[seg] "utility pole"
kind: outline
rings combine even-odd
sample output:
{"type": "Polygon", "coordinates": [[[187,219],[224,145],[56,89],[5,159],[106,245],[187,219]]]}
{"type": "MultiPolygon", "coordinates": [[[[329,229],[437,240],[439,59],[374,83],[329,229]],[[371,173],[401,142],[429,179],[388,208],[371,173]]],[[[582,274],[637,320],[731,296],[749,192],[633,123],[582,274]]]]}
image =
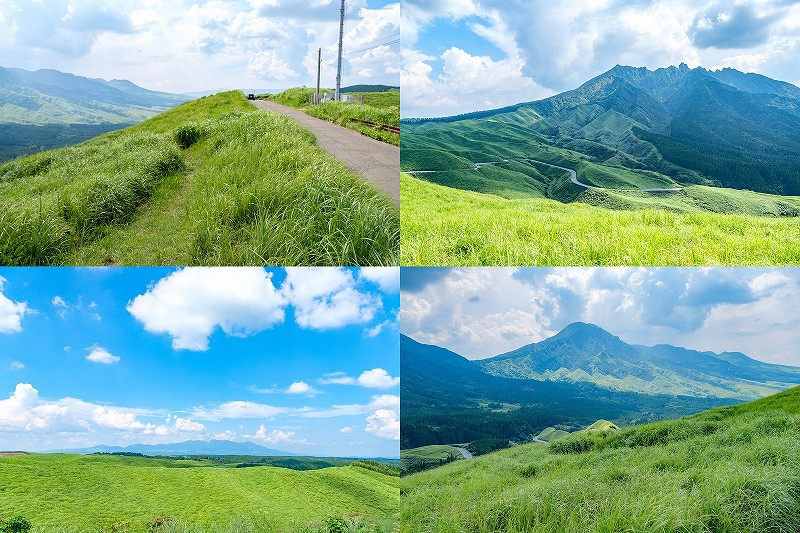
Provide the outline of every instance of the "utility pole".
{"type": "Polygon", "coordinates": [[[317,102],[315,103],[320,103],[320,87],[321,65],[321,48],[319,48],[318,57],[318,70],[316,90],[316,96],[317,102]]]}
{"type": "Polygon", "coordinates": [[[342,57],[343,45],[344,17],[345,15],[345,0],[341,0],[340,22],[340,26],[338,50],[338,56],[337,73],[336,82],[335,99],[340,102],[341,76],[342,57]]]}

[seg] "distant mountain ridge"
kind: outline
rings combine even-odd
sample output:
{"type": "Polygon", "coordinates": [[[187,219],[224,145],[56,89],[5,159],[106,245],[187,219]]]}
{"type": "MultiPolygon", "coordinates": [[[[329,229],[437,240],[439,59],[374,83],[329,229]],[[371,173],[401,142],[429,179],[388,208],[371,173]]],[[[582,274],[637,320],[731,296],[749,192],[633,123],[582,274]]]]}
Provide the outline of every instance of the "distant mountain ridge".
{"type": "Polygon", "coordinates": [[[701,397],[732,398],[743,400],[756,399],[800,384],[800,368],[765,363],[754,360],[741,353],[724,353],[703,352],[662,344],[650,347],[630,344],[595,325],[578,322],[569,325],[553,337],[477,362],[483,371],[496,376],[563,382],[588,382],[608,389],[653,394],[677,394],[701,397]]]}
{"type": "Polygon", "coordinates": [[[528,154],[536,154],[543,145],[572,151],[595,163],[628,169],[655,171],[682,184],[702,184],[783,195],[800,195],[800,89],[792,84],[729,68],[713,71],[681,65],[654,70],[618,65],[572,90],[541,100],[521,103],[498,109],[432,119],[403,119],[402,124],[409,135],[404,142],[405,156],[401,154],[405,168],[415,167],[415,151],[437,149],[444,144],[463,147],[462,157],[470,156],[477,162],[485,154],[510,152],[501,148],[511,145],[528,154]]]}
{"type": "Polygon", "coordinates": [[[402,334],[400,343],[401,385],[401,449],[434,444],[464,443],[483,438],[507,438],[511,440],[527,440],[551,426],[568,426],[575,430],[604,418],[627,424],[659,420],[737,402],[733,398],[694,397],[670,394],[648,394],[608,389],[589,382],[576,382],[523,379],[493,375],[483,371],[479,361],[471,361],[454,352],[437,346],[420,343],[402,334]]]}
{"type": "Polygon", "coordinates": [[[7,123],[40,125],[47,124],[78,124],[129,123],[143,120],[190,99],[185,96],[147,90],[125,80],[113,80],[91,79],[51,69],[32,71],[21,69],[0,67],[0,122],[7,123]]]}
{"type": "Polygon", "coordinates": [[[100,445],[87,448],[52,450],[52,453],[70,453],[81,454],[126,452],[131,453],[140,453],[146,455],[181,456],[186,455],[241,455],[264,456],[299,456],[303,455],[269,448],[250,442],[238,442],[223,440],[191,440],[178,443],[148,445],[144,444],[135,444],[123,447],[100,445]]]}

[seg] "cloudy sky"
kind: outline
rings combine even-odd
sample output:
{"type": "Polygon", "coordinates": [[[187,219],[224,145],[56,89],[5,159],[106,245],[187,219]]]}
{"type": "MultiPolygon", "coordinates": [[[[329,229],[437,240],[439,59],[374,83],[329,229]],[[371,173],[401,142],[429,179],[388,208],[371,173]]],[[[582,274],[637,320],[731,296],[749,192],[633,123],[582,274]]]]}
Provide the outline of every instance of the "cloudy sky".
{"type": "Polygon", "coordinates": [[[471,359],[489,357],[550,337],[572,322],[580,321],[596,324],[627,342],[648,345],[665,343],[697,350],[738,351],[761,361],[800,366],[800,269],[712,268],[520,268],[430,268],[426,269],[403,269],[401,277],[401,332],[420,342],[440,345],[471,359]]]}
{"type": "Polygon", "coordinates": [[[75,269],[0,268],[0,449],[45,450],[107,444],[160,443],[213,438],[257,443],[270,448],[315,455],[397,456],[399,452],[399,363],[398,353],[399,269],[190,269],[143,268],[75,269]]]}
{"type": "MultiPolygon", "coordinates": [[[[336,0],[133,0],[126,2],[103,0],[0,0],[0,66],[30,69],[51,68],[92,78],[127,79],[145,88],[177,93],[221,89],[279,89],[301,85],[314,86],[316,82],[318,47],[323,53],[322,85],[332,88],[335,84],[340,2],[336,0]]],[[[347,0],[342,85],[365,83],[399,85],[399,2],[387,0],[347,0]]]]}
{"type": "Polygon", "coordinates": [[[402,116],[406,117],[445,116],[543,98],[574,88],[618,64],[659,68],[682,63],[712,69],[731,67],[747,72],[754,72],[800,85],[800,0],[573,0],[558,2],[543,0],[402,0],[402,116]]]}

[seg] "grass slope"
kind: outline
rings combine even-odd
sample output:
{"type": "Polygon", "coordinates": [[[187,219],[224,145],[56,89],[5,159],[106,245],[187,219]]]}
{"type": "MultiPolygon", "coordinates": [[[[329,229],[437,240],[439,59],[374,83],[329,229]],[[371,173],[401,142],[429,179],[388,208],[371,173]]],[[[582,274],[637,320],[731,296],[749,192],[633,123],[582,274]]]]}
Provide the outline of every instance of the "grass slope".
{"type": "MultiPolygon", "coordinates": [[[[406,265],[579,265],[586,266],[637,265],[660,266],[745,265],[791,265],[800,261],[800,227],[796,218],[670,210],[650,204],[634,210],[601,208],[580,202],[569,204],[543,198],[504,199],[497,196],[444,187],[403,174],[401,178],[401,264],[406,265]]],[[[716,190],[702,188],[699,197],[721,194],[716,190]]]]}
{"type": "Polygon", "coordinates": [[[800,387],[749,403],[715,409],[677,420],[615,430],[581,432],[560,438],[550,446],[531,443],[402,478],[401,531],[412,533],[459,533],[559,531],[574,532],[596,531],[729,532],[797,531],[800,527],[800,464],[798,460],[800,427],[800,387]]]}
{"type": "Polygon", "coordinates": [[[255,110],[238,91],[192,101],[131,128],[101,136],[82,144],[0,164],[0,265],[90,264],[283,265],[397,264],[400,216],[382,193],[366,183],[332,157],[316,147],[312,133],[280,114],[255,110]],[[189,127],[199,134],[194,145],[184,149],[176,142],[176,131],[189,127]]]}
{"type": "Polygon", "coordinates": [[[335,467],[303,472],[273,467],[243,468],[216,467],[205,461],[156,459],[133,457],[32,454],[0,458],[0,507],[4,515],[23,514],[38,530],[89,532],[108,530],[112,525],[127,522],[130,532],[146,531],[146,523],[159,516],[172,517],[182,525],[181,531],[203,531],[215,524],[226,528],[233,519],[256,525],[250,528],[228,529],[239,531],[298,531],[310,524],[320,523],[329,517],[360,517],[378,526],[378,531],[390,531],[396,523],[399,501],[399,478],[357,466],[335,467]]]}
{"type": "Polygon", "coordinates": [[[430,445],[409,449],[401,450],[400,454],[401,466],[401,474],[405,475],[435,467],[463,458],[462,453],[453,446],[445,445],[430,445]]]}

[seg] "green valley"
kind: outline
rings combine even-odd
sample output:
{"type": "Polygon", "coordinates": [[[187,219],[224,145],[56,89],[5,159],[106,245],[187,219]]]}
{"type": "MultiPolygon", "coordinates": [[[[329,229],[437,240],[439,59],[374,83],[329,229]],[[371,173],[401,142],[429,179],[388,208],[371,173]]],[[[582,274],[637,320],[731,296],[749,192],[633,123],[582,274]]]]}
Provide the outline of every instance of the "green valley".
{"type": "Polygon", "coordinates": [[[800,425],[800,386],[747,404],[718,408],[676,420],[617,429],[604,422],[601,427],[577,432],[546,444],[526,444],[402,478],[401,531],[430,533],[563,531],[570,532],[599,531],[739,532],[792,531],[800,528],[800,465],[797,460],[800,425]]]}
{"type": "Polygon", "coordinates": [[[0,457],[0,523],[12,515],[21,515],[39,532],[137,532],[152,531],[175,532],[308,532],[351,531],[369,533],[390,533],[398,528],[399,480],[396,470],[376,463],[355,461],[348,465],[304,471],[268,466],[237,468],[232,464],[200,458],[177,459],[103,455],[21,454],[0,457]]]}
{"type": "Polygon", "coordinates": [[[319,148],[310,132],[283,115],[254,109],[239,91],[202,98],[182,105],[135,126],[70,147],[20,158],[0,166],[0,263],[7,265],[139,265],[143,264],[224,265],[278,264],[282,265],[397,264],[399,252],[399,214],[388,198],[319,148]]]}
{"type": "Polygon", "coordinates": [[[653,71],[618,66],[575,89],[548,99],[453,117],[402,120],[401,169],[409,174],[402,179],[403,230],[402,263],[406,265],[487,265],[510,264],[543,265],[616,265],[791,264],[799,258],[796,218],[800,210],[800,163],[796,156],[800,141],[799,89],[789,84],[728,69],[716,72],[682,66],[653,71]]]}

